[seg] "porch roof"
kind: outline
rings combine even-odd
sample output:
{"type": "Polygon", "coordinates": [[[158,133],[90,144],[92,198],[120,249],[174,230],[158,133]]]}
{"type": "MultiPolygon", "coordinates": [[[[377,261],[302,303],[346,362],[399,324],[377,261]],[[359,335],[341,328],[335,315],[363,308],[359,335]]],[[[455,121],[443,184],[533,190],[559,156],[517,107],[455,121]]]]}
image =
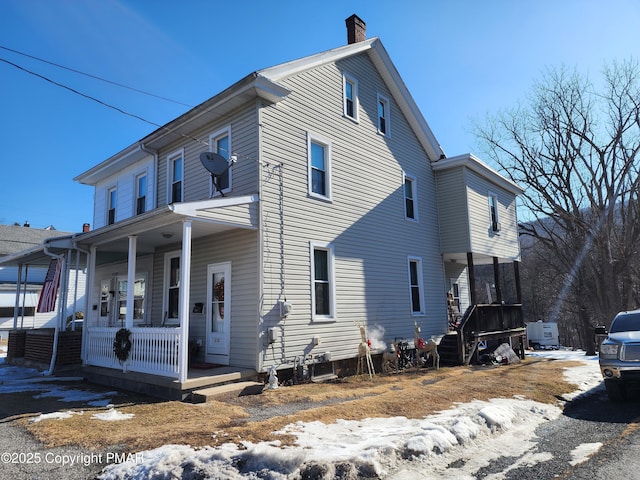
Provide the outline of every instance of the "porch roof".
{"type": "MultiPolygon", "coordinates": [[[[182,236],[182,223],[187,220],[192,220],[192,238],[198,238],[237,228],[258,230],[258,208],[259,196],[254,194],[244,196],[215,198],[200,201],[171,204],[90,232],[76,234],[48,239],[41,244],[0,258],[0,266],[10,266],[27,265],[48,266],[52,258],[47,252],[58,255],[77,249],[87,250],[92,246],[104,246],[100,250],[104,261],[108,261],[110,253],[117,256],[128,252],[128,236],[137,236],[137,250],[139,254],[150,253],[160,246],[174,244],[180,241],[182,236]]],[[[83,258],[81,267],[85,267],[83,258]]]]}
{"type": "Polygon", "coordinates": [[[152,253],[157,247],[174,244],[182,239],[182,225],[184,221],[192,221],[192,238],[195,239],[238,228],[253,230],[258,229],[258,208],[259,196],[254,194],[235,197],[224,197],[199,201],[171,204],[90,232],[79,234],[75,237],[75,244],[85,250],[96,245],[102,253],[111,252],[115,254],[128,252],[128,237],[137,236],[137,254],[152,253]]]}

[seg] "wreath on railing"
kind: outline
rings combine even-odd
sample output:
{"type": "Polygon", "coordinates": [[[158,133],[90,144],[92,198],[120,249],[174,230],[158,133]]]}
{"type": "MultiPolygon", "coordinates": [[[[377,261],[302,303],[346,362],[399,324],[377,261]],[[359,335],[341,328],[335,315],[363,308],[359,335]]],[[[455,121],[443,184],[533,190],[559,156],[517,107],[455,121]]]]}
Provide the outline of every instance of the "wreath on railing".
{"type": "Polygon", "coordinates": [[[132,344],[130,339],[131,331],[125,328],[121,328],[116,334],[113,344],[113,350],[116,356],[121,363],[124,363],[128,359],[132,344]]]}

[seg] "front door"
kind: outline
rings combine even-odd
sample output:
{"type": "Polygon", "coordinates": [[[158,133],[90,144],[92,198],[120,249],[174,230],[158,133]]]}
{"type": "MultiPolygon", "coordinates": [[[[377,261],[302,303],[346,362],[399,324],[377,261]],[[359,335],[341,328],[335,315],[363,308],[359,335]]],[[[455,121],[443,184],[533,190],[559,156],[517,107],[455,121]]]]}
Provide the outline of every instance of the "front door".
{"type": "Polygon", "coordinates": [[[230,337],[231,303],[230,289],[231,285],[231,262],[207,265],[207,306],[206,313],[207,323],[206,361],[225,365],[229,365],[230,337]]]}

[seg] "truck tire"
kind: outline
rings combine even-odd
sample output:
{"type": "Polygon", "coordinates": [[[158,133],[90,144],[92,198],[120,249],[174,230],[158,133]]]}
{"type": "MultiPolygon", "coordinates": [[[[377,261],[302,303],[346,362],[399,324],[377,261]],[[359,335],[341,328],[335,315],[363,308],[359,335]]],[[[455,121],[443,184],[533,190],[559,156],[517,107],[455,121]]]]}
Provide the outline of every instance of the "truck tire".
{"type": "Polygon", "coordinates": [[[604,381],[607,394],[609,400],[614,402],[618,402],[622,401],[626,399],[626,392],[623,383],[617,380],[609,380],[605,379],[604,381]]]}

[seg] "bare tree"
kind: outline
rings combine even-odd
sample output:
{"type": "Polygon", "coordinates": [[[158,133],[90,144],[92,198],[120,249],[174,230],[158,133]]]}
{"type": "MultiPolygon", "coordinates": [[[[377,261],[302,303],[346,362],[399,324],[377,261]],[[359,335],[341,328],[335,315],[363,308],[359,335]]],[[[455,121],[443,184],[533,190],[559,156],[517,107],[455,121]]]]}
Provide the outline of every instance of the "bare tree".
{"type": "Polygon", "coordinates": [[[510,178],[525,188],[522,211],[536,219],[521,226],[523,232],[544,247],[549,263],[563,274],[560,290],[556,294],[557,301],[550,315],[555,320],[564,312],[581,317],[586,339],[590,322],[605,323],[618,311],[638,306],[639,264],[636,259],[640,237],[639,159],[640,143],[640,72],[637,62],[631,61],[604,67],[602,84],[598,89],[584,76],[564,68],[549,70],[533,88],[527,104],[499,113],[477,128],[477,133],[486,147],[485,153],[499,165],[510,178]]]}

